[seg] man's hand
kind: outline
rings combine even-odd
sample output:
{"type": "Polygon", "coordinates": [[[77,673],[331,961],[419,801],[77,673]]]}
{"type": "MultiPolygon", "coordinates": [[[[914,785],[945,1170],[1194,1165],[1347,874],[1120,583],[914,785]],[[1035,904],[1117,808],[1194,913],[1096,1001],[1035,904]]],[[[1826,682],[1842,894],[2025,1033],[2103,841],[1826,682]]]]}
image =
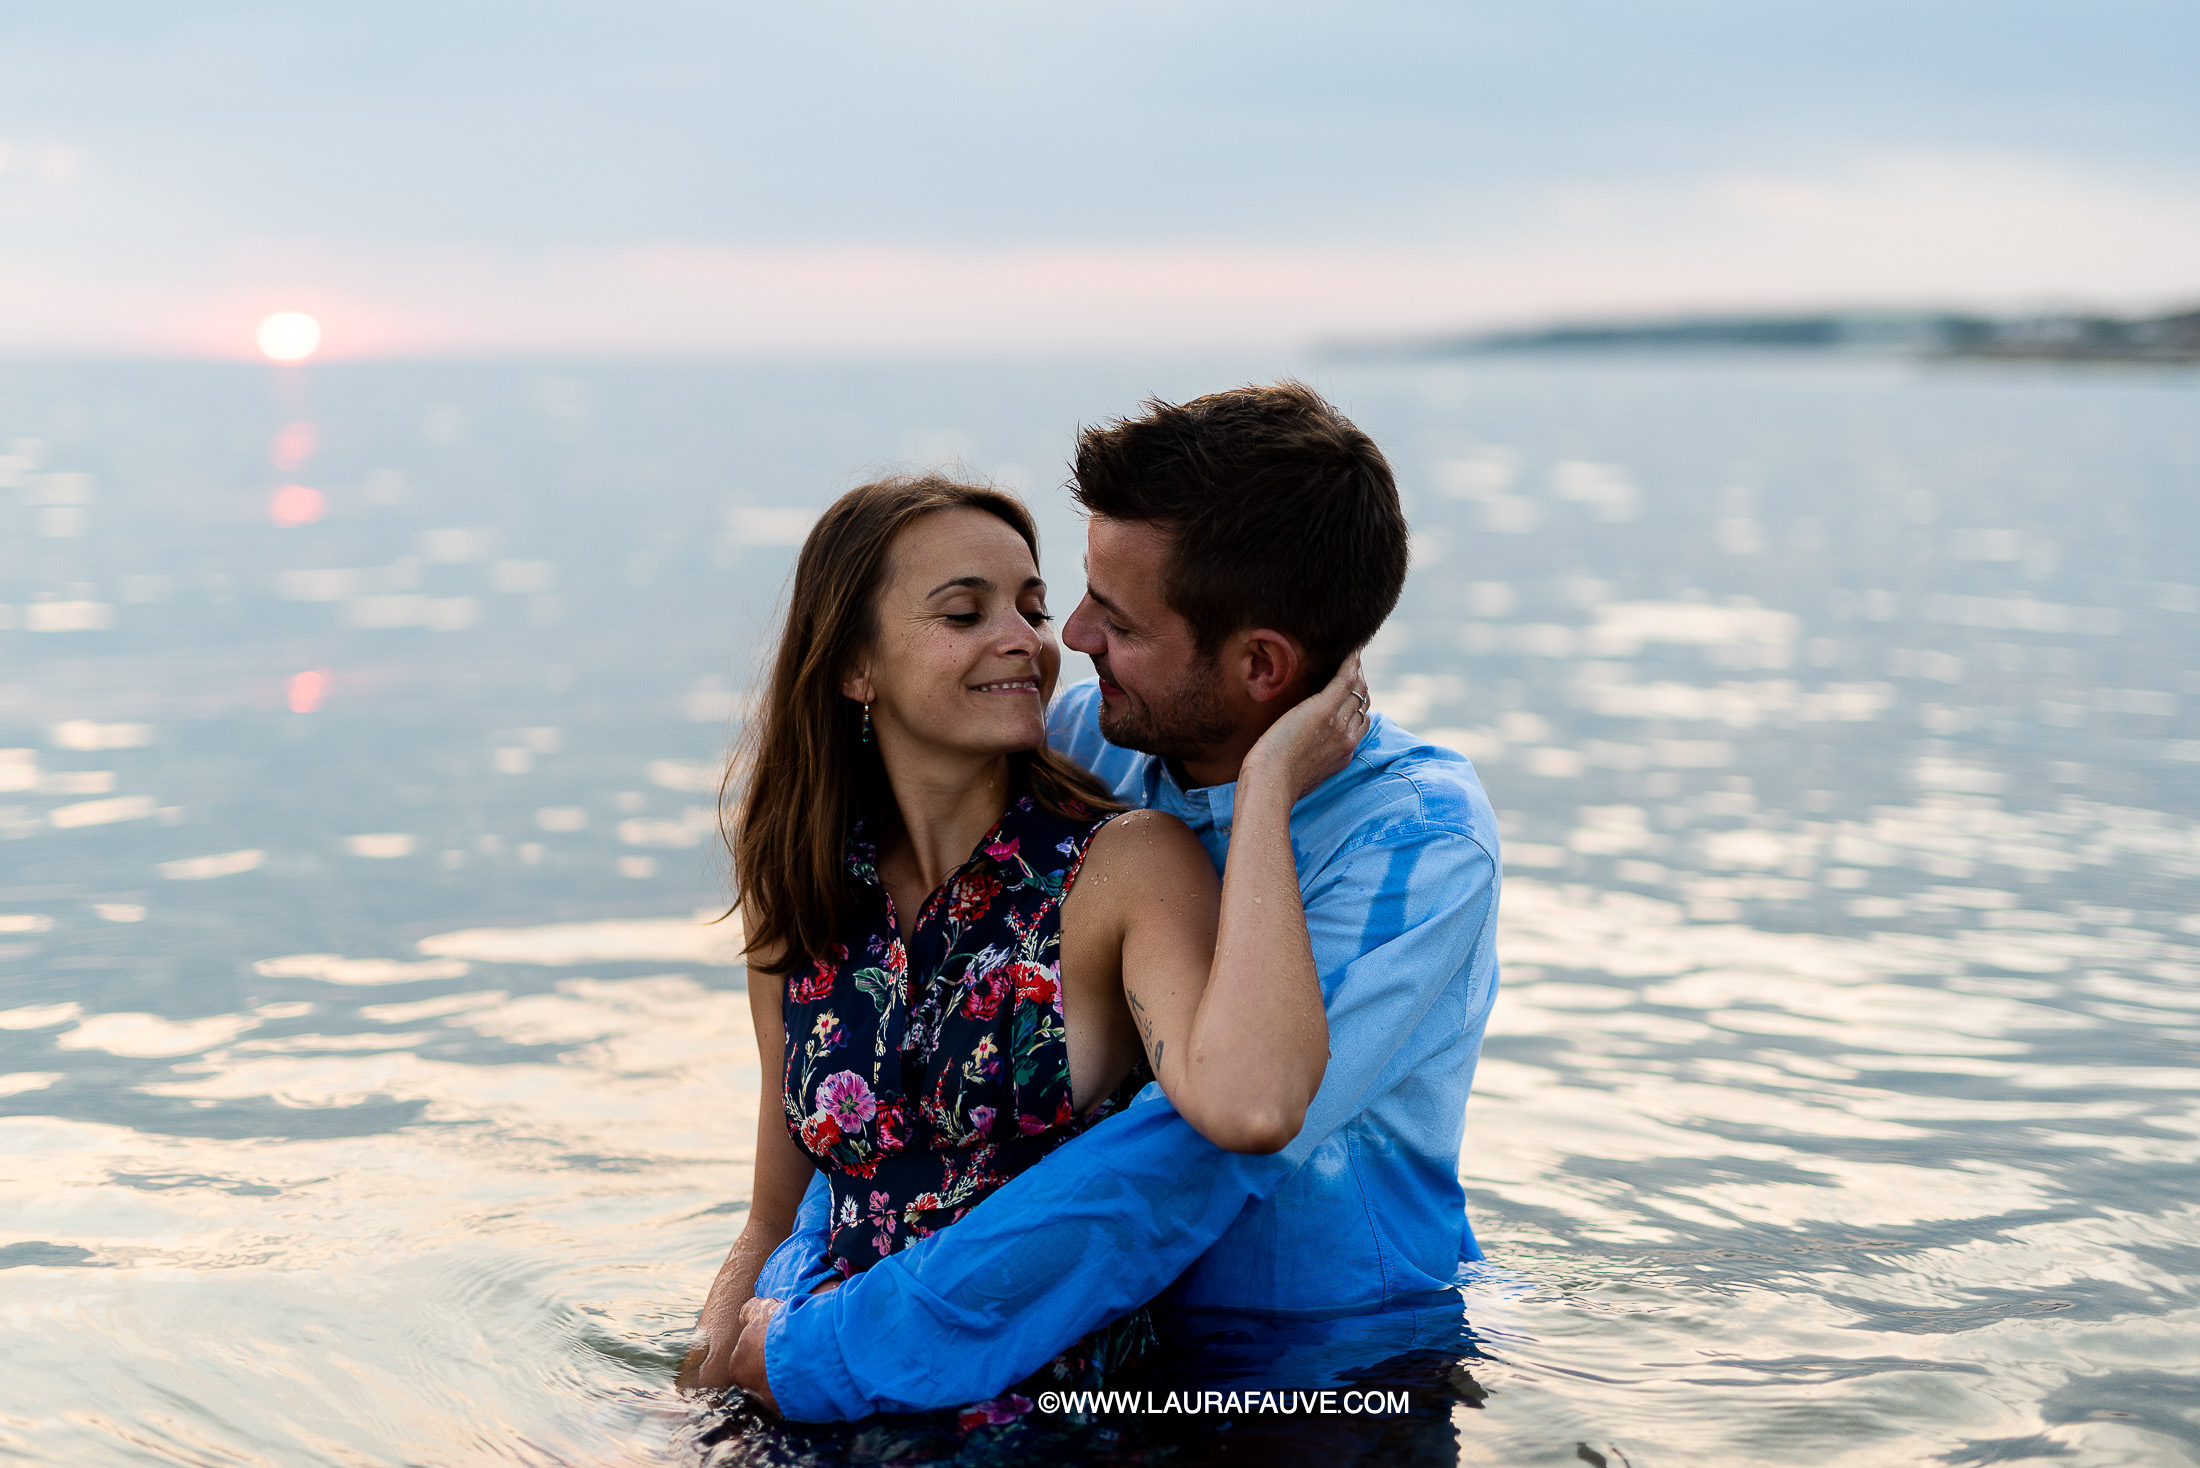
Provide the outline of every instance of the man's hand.
{"type": "Polygon", "coordinates": [[[766,1373],[765,1339],[771,1315],[779,1308],[780,1302],[774,1298],[758,1297],[747,1302],[740,1314],[738,1338],[732,1349],[729,1365],[731,1382],[751,1392],[776,1414],[779,1410],[766,1373]]]}

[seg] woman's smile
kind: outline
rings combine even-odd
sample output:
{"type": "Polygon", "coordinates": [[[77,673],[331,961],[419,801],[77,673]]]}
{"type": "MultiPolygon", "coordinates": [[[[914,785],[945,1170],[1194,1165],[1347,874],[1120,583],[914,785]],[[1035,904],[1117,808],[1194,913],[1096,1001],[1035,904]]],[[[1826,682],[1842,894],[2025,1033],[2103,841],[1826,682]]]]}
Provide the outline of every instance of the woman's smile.
{"type": "Polygon", "coordinates": [[[975,685],[971,685],[971,691],[983,694],[1016,693],[1030,693],[1036,695],[1038,691],[1037,678],[1025,677],[975,685]]]}

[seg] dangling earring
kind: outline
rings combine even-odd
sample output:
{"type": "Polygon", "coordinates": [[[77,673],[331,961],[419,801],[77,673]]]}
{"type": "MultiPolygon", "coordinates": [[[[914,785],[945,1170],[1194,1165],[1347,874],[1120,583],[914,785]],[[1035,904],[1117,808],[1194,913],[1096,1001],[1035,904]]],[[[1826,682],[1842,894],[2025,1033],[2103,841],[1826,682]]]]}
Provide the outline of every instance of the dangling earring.
{"type": "Polygon", "coordinates": [[[859,742],[867,744],[872,741],[872,728],[870,706],[867,702],[863,707],[863,722],[859,742]]]}

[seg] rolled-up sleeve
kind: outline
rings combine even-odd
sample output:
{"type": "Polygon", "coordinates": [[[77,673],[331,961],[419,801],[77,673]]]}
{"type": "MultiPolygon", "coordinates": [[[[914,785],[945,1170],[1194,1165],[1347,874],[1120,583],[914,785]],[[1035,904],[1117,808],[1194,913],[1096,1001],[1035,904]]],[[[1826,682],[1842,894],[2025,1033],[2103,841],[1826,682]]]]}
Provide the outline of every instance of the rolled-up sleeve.
{"type": "Polygon", "coordinates": [[[779,1408],[797,1420],[852,1419],[880,1412],[929,1410],[981,1401],[1023,1378],[1081,1335],[1147,1302],[1229,1227],[1250,1200],[1268,1194],[1290,1169],[1279,1157],[1240,1156],[1212,1147],[1150,1086],[1136,1103],[1014,1179],[952,1227],[883,1261],[836,1290],[794,1299],[775,1314],[766,1338],[767,1369],[779,1408]]]}
{"type": "Polygon", "coordinates": [[[1450,829],[1394,827],[1330,859],[1307,885],[1308,919],[1329,1013],[1332,1058],[1299,1138],[1274,1157],[1230,1154],[1207,1143],[1151,1085],[1131,1108],[1059,1149],[1002,1188],[954,1226],[882,1261],[838,1290],[792,1299],[767,1329],[766,1358],[774,1396],[788,1417],[817,1421],[956,1406],[988,1398],[1025,1377],[1079,1337],[1160,1295],[1252,1207],[1271,1195],[1322,1142],[1435,1048],[1461,1043],[1469,1011],[1487,1013],[1488,996],[1468,993],[1487,964],[1474,962],[1494,911],[1497,866],[1480,844],[1450,829]],[[1429,1024],[1439,1006],[1462,1011],[1429,1024]]]}

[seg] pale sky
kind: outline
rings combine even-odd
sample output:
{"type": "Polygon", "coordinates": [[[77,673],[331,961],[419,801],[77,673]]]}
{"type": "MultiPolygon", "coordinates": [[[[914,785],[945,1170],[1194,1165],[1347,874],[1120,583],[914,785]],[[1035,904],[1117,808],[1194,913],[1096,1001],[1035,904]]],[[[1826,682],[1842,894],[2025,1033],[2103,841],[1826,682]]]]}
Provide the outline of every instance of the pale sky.
{"type": "Polygon", "coordinates": [[[2200,5],[2130,0],[1691,0],[1687,3],[1148,0],[834,0],[830,3],[327,0],[14,0],[0,11],[0,353],[243,356],[264,313],[299,308],[324,320],[327,356],[1040,353],[1288,345],[1339,335],[1441,331],[1607,313],[1832,305],[2155,306],[2200,302],[2200,5]]]}

